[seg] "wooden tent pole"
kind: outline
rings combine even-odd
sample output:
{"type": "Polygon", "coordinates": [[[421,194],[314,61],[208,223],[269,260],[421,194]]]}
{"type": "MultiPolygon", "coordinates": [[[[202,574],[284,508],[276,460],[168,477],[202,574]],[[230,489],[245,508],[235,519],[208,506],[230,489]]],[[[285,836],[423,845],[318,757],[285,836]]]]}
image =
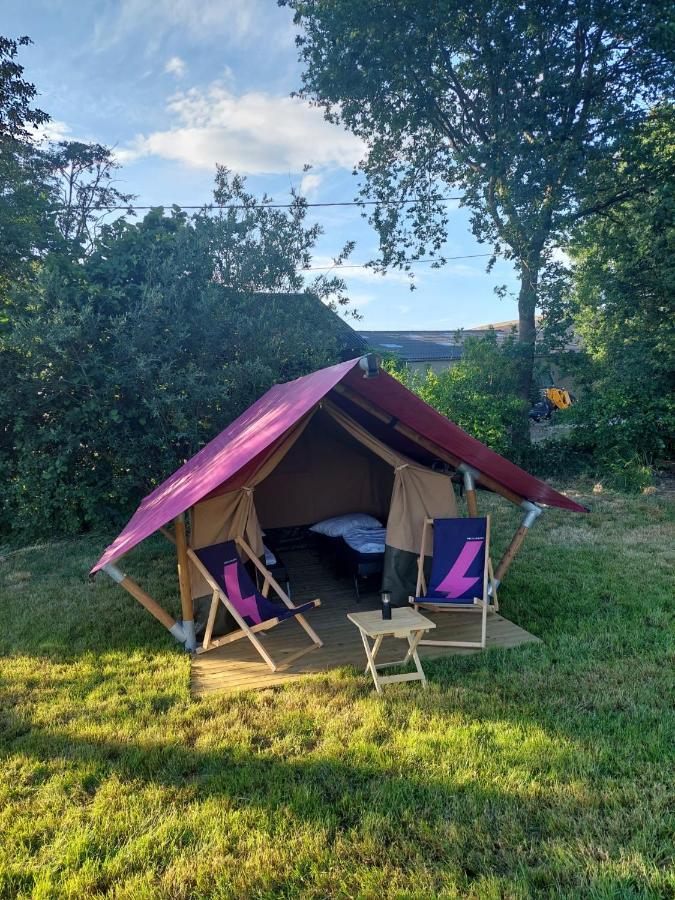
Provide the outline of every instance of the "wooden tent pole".
{"type": "Polygon", "coordinates": [[[514,535],[509,546],[502,557],[495,571],[495,582],[499,585],[520,548],[530,528],[534,523],[542,512],[542,508],[536,504],[524,500],[521,505],[525,512],[522,523],[517,530],[514,535]]]}
{"type": "Polygon", "coordinates": [[[479,516],[478,510],[475,483],[480,474],[476,470],[464,463],[461,463],[457,470],[463,474],[465,494],[468,516],[474,518],[479,516]]]}
{"type": "Polygon", "coordinates": [[[398,420],[390,414],[385,412],[379,407],[350,388],[340,383],[332,389],[384,423],[392,427],[401,434],[428,450],[433,446],[433,453],[451,463],[454,467],[458,467],[461,462],[460,458],[437,446],[398,420]]]}
{"type": "Polygon", "coordinates": [[[180,643],[185,643],[185,635],[181,624],[177,622],[151,597],[132,579],[112,564],[106,564],[103,569],[115,582],[119,584],[170,631],[180,643]]]}
{"type": "Polygon", "coordinates": [[[468,516],[473,518],[478,517],[479,513],[478,512],[477,502],[475,488],[464,492],[466,495],[466,500],[468,516]]]}
{"type": "Polygon", "coordinates": [[[495,572],[495,581],[497,586],[503,578],[520,548],[530,527],[542,512],[542,508],[500,484],[490,477],[472,468],[455,456],[409,428],[371,402],[343,384],[338,384],[332,390],[343,396],[376,418],[440,459],[448,463],[464,474],[468,515],[475,518],[478,514],[475,489],[476,482],[502,496],[511,502],[519,506],[526,512],[522,522],[499,563],[495,572]],[[467,472],[471,473],[471,487],[467,483],[467,472]]]}
{"type": "MultiPolygon", "coordinates": [[[[434,443],[398,421],[392,416],[384,412],[378,407],[351,389],[341,384],[337,384],[333,389],[357,405],[413,442],[419,445],[438,458],[458,469],[462,463],[459,458],[434,443]]],[[[524,498],[500,484],[482,472],[478,472],[475,479],[478,483],[500,495],[511,502],[519,506],[524,502],[524,498]]]]}
{"type": "Polygon", "coordinates": [[[193,604],[190,576],[189,561],[187,551],[187,543],[185,518],[183,513],[174,519],[174,533],[177,556],[177,562],[182,611],[182,625],[186,637],[185,644],[188,651],[192,652],[196,650],[193,604]]]}

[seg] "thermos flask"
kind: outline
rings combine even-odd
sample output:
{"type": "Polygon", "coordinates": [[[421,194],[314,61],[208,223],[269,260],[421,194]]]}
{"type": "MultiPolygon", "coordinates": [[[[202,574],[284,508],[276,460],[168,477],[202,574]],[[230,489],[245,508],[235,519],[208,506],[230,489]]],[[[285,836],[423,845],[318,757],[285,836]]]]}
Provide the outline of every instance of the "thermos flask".
{"type": "Polygon", "coordinates": [[[391,597],[390,592],[382,592],[382,618],[385,620],[389,620],[392,618],[391,597]]]}

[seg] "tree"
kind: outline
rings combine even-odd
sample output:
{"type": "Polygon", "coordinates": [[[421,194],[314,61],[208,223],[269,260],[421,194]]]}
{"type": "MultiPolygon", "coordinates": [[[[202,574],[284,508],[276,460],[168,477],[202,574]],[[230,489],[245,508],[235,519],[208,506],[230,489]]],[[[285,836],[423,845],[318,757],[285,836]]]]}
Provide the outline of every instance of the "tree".
{"type": "Polygon", "coordinates": [[[439,196],[460,188],[477,239],[491,242],[495,252],[513,260],[521,281],[518,300],[520,356],[519,394],[525,399],[530,396],[535,342],[535,310],[552,263],[552,251],[574,222],[627,198],[627,189],[615,182],[607,193],[596,188],[595,173],[611,156],[620,137],[643,123],[649,106],[673,95],[673,8],[650,0],[469,0],[279,0],[294,9],[294,20],[303,30],[297,41],[304,68],[302,94],[321,105],[330,121],[341,121],[366,142],[367,152],[361,166],[366,178],[361,195],[380,201],[371,220],[380,234],[381,266],[401,266],[430,253],[442,261],[448,214],[439,196]]]}
{"type": "MultiPolygon", "coordinates": [[[[201,227],[211,227],[217,235],[215,277],[218,282],[237,289],[254,290],[298,291],[306,288],[302,271],[310,267],[314,245],[323,232],[321,225],[304,226],[308,208],[306,199],[292,190],[290,209],[280,209],[275,207],[270,197],[264,196],[261,202],[245,190],[245,179],[223,166],[217,166],[214,203],[228,208],[215,217],[205,216],[201,227]]],[[[345,283],[339,276],[330,273],[315,277],[307,288],[334,309],[341,308],[347,313],[348,300],[345,283]]],[[[354,242],[347,242],[333,261],[338,268],[353,251],[354,242]]]]}
{"type": "Polygon", "coordinates": [[[23,79],[23,68],[17,61],[18,49],[31,43],[27,36],[15,40],[0,36],[0,334],[7,326],[9,315],[9,287],[31,276],[31,265],[39,252],[47,246],[51,235],[51,193],[44,159],[32,142],[32,130],[48,120],[48,114],[31,106],[37,92],[35,86],[23,79]]]}
{"type": "Polygon", "coordinates": [[[629,200],[578,226],[568,246],[573,262],[569,315],[583,340],[587,363],[577,377],[585,383],[584,397],[575,410],[578,426],[574,432],[576,442],[585,445],[605,467],[629,477],[629,473],[672,453],[675,428],[675,216],[675,112],[663,109],[649,119],[643,134],[625,146],[617,172],[607,172],[607,179],[614,177],[628,190],[634,178],[651,185],[648,193],[629,200]]]}
{"type": "Polygon", "coordinates": [[[23,68],[17,61],[19,48],[32,43],[29,37],[25,36],[15,39],[0,36],[0,140],[4,143],[5,139],[24,140],[32,136],[28,126],[35,128],[49,120],[48,114],[30,105],[38,93],[35,86],[23,79],[23,68]]]}
{"type": "Polygon", "coordinates": [[[35,263],[54,240],[55,233],[53,222],[53,198],[49,175],[49,168],[42,153],[30,144],[11,139],[0,140],[0,334],[9,326],[12,316],[16,314],[15,297],[16,289],[33,279],[36,273],[35,263]]]}
{"type": "Polygon", "coordinates": [[[66,244],[77,252],[91,248],[97,230],[111,210],[123,210],[134,199],[134,195],[121,192],[114,186],[114,175],[120,167],[115,160],[111,149],[100,144],[75,141],[64,141],[51,146],[45,154],[54,190],[56,206],[55,223],[58,231],[66,244]]]}
{"type": "Polygon", "coordinates": [[[518,453],[514,445],[513,424],[524,409],[523,401],[518,398],[513,361],[515,347],[513,338],[509,337],[502,345],[498,344],[495,331],[490,329],[482,339],[468,338],[463,342],[462,360],[450,368],[437,373],[429,369],[424,373],[409,369],[397,363],[385,362],[385,368],[430,405],[495,451],[512,458],[518,453]]]}
{"type": "MultiPolygon", "coordinates": [[[[257,206],[242,180],[220,171],[217,184],[217,199],[234,208],[215,214],[205,210],[191,217],[176,209],[169,215],[156,208],[137,223],[122,218],[102,226],[86,256],[53,252],[44,260],[37,284],[22,303],[28,311],[0,346],[0,366],[12,365],[13,377],[0,397],[0,473],[3,483],[0,518],[6,528],[35,533],[67,533],[93,527],[108,528],[129,513],[139,498],[195,452],[275,382],[291,379],[339,360],[337,331],[323,304],[304,290],[299,268],[307,264],[318,230],[305,224],[306,204],[298,199],[290,211],[257,206]]],[[[335,279],[322,287],[339,300],[344,297],[344,285],[335,279]]]]}

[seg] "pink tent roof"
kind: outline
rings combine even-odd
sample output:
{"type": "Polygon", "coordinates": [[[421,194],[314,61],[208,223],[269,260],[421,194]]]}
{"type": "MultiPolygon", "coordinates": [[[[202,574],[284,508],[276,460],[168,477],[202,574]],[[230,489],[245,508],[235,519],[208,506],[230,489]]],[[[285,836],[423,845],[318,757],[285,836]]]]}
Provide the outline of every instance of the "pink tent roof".
{"type": "Polygon", "coordinates": [[[382,370],[376,379],[363,379],[358,368],[359,359],[353,359],[286,383],[274,386],[238,418],[143,500],[132,518],[91,570],[92,574],[124,555],[140,542],[231,479],[262,455],[341,381],[399,421],[523,497],[552,506],[583,512],[584,508],[491,450],[438,413],[382,370]]]}
{"type": "Polygon", "coordinates": [[[578,512],[587,512],[586,508],[575,502],[489,448],[432,408],[398,381],[382,371],[376,379],[363,379],[357,371],[350,371],[344,379],[345,384],[378,407],[426,438],[515,493],[531,501],[578,512]]]}

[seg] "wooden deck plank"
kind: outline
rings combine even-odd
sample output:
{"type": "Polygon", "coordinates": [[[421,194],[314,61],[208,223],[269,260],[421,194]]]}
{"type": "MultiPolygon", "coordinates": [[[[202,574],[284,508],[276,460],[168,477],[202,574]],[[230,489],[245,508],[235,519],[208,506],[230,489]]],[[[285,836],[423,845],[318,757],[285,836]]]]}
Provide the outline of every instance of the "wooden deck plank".
{"type": "MultiPolygon", "coordinates": [[[[284,555],[293,588],[293,601],[298,604],[318,596],[322,601],[321,607],[307,614],[308,620],[324,642],[324,646],[302,657],[287,668],[273,673],[261,659],[249,641],[242,640],[193,657],[191,668],[191,692],[196,695],[221,691],[258,690],[283,684],[309,675],[322,673],[348,666],[364,671],[365,657],[357,629],[347,618],[347,613],[379,608],[380,594],[372,589],[361,592],[361,602],[357,602],[351,579],[337,577],[312,552],[290,551],[284,555]]],[[[424,610],[422,614],[436,622],[433,639],[474,640],[480,627],[480,616],[474,612],[444,612],[434,613],[424,610]]],[[[289,620],[268,632],[262,632],[264,645],[283,666],[283,659],[309,643],[307,636],[295,621],[289,620]]],[[[487,629],[487,643],[489,647],[513,648],[528,642],[539,642],[537,638],[499,614],[489,614],[487,629]]],[[[418,648],[421,659],[436,659],[451,655],[479,652],[468,648],[422,647],[418,648]]],[[[385,638],[378,659],[384,663],[401,657],[401,641],[385,638]]]]}

